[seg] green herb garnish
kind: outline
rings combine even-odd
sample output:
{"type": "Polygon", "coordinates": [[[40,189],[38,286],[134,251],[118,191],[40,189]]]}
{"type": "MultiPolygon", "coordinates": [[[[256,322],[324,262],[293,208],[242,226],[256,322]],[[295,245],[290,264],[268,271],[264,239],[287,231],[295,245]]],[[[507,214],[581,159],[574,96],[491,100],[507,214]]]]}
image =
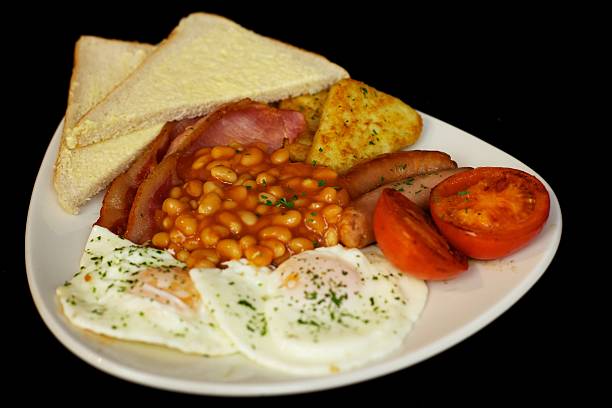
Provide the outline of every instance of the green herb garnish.
{"type": "MultiPolygon", "coordinates": [[[[289,200],[283,197],[277,201],[275,205],[278,207],[283,206],[284,206],[287,208],[292,208],[294,207],[294,203],[291,199],[289,200]]],[[[297,198],[296,196],[293,197],[297,198]]]]}
{"type": "Polygon", "coordinates": [[[249,308],[253,310],[256,310],[254,306],[249,302],[246,300],[242,299],[238,301],[238,304],[249,308]]]}

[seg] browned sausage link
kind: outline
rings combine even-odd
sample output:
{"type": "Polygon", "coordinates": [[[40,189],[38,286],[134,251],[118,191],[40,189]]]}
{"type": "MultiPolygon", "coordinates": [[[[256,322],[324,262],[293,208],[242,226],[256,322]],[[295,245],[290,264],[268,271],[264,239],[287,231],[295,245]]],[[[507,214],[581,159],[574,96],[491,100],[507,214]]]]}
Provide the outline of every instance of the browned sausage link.
{"type": "Polygon", "coordinates": [[[428,206],[429,198],[431,189],[440,182],[454,174],[468,170],[470,168],[458,168],[456,169],[444,170],[423,175],[412,177],[387,184],[365,194],[351,202],[350,206],[344,209],[340,221],[338,225],[340,242],[348,247],[354,247],[361,248],[375,242],[372,223],[374,210],[377,202],[382,192],[386,188],[392,188],[401,192],[408,198],[425,210],[428,206]]]}
{"type": "Polygon", "coordinates": [[[347,190],[352,199],[356,198],[384,184],[393,182],[414,176],[442,170],[456,168],[457,164],[452,160],[448,154],[437,151],[415,151],[403,151],[385,154],[379,156],[373,159],[355,166],[340,178],[340,182],[347,190]]]}

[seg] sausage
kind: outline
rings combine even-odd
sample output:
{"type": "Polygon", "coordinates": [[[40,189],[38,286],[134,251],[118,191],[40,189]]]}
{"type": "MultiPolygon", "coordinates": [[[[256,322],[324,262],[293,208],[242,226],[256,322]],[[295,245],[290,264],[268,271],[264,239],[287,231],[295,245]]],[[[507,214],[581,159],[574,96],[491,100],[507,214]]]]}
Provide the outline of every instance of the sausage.
{"type": "Polygon", "coordinates": [[[392,188],[401,192],[420,207],[426,209],[429,202],[430,190],[440,182],[454,174],[468,170],[470,168],[459,168],[455,169],[444,170],[417,176],[386,184],[371,191],[351,202],[351,205],[343,210],[338,226],[340,242],[348,247],[353,247],[362,248],[376,241],[375,240],[372,223],[374,210],[377,202],[382,192],[386,188],[392,188]]]}
{"type": "Polygon", "coordinates": [[[415,151],[403,151],[384,154],[366,162],[361,163],[355,166],[339,179],[340,183],[347,190],[352,200],[382,185],[415,176],[442,170],[457,168],[457,164],[445,153],[437,151],[415,151]]]}

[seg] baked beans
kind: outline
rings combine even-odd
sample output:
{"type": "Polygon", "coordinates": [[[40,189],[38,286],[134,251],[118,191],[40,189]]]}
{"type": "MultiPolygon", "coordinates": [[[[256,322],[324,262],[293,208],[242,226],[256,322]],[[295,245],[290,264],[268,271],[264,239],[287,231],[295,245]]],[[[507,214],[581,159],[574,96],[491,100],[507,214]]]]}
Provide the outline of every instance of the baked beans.
{"type": "Polygon", "coordinates": [[[182,185],[172,187],[163,203],[157,230],[152,239],[153,246],[171,250],[177,258],[187,263],[188,267],[213,267],[226,260],[245,258],[252,264],[259,266],[279,264],[291,255],[320,246],[332,246],[338,244],[336,225],[349,201],[348,193],[338,186],[336,172],[330,168],[302,163],[289,163],[289,150],[282,148],[268,154],[257,146],[216,146],[198,150],[190,159],[188,176],[182,185]]]}

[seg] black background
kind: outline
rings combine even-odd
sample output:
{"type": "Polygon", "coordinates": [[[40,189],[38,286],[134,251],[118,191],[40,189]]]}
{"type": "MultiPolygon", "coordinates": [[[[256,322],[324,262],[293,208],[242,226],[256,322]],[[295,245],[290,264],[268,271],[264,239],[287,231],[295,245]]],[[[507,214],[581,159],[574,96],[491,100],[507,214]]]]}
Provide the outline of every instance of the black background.
{"type": "Polygon", "coordinates": [[[167,4],[148,2],[132,7],[119,3],[84,7],[23,7],[4,16],[13,29],[5,33],[4,49],[9,56],[10,119],[13,135],[7,143],[17,143],[19,167],[8,166],[10,193],[1,200],[10,212],[11,231],[9,255],[15,262],[3,264],[1,274],[15,276],[10,307],[14,320],[4,334],[15,345],[7,351],[11,358],[11,384],[27,386],[56,400],[76,393],[99,401],[128,397],[143,401],[210,402],[204,397],[176,394],[125,382],[94,369],[64,348],[50,333],[39,316],[29,293],[23,260],[23,235],[31,190],[47,144],[64,113],[75,41],[83,34],[153,43],[161,41],[183,17],[195,10],[222,14],[257,32],[321,54],[346,68],[353,77],[398,97],[422,111],[476,135],[523,161],[549,182],[559,198],[564,215],[564,233],[557,256],[539,282],[507,312],[478,333],[454,347],[415,366],[375,380],[330,391],[290,397],[274,398],[274,402],[306,402],[374,398],[384,403],[393,400],[412,405],[437,405],[441,402],[533,402],[533,397],[566,399],[575,394],[577,380],[583,375],[576,368],[582,357],[572,335],[581,314],[571,301],[575,289],[573,256],[576,247],[566,238],[578,235],[578,227],[568,211],[573,193],[561,163],[568,159],[562,133],[552,129],[561,115],[551,107],[571,86],[571,75],[565,77],[563,90],[558,86],[572,34],[565,18],[550,9],[538,11],[515,4],[500,7],[436,6],[426,9],[407,2],[400,7],[371,2],[332,10],[331,2],[320,4],[282,2],[251,5],[175,1],[167,4]]]}

